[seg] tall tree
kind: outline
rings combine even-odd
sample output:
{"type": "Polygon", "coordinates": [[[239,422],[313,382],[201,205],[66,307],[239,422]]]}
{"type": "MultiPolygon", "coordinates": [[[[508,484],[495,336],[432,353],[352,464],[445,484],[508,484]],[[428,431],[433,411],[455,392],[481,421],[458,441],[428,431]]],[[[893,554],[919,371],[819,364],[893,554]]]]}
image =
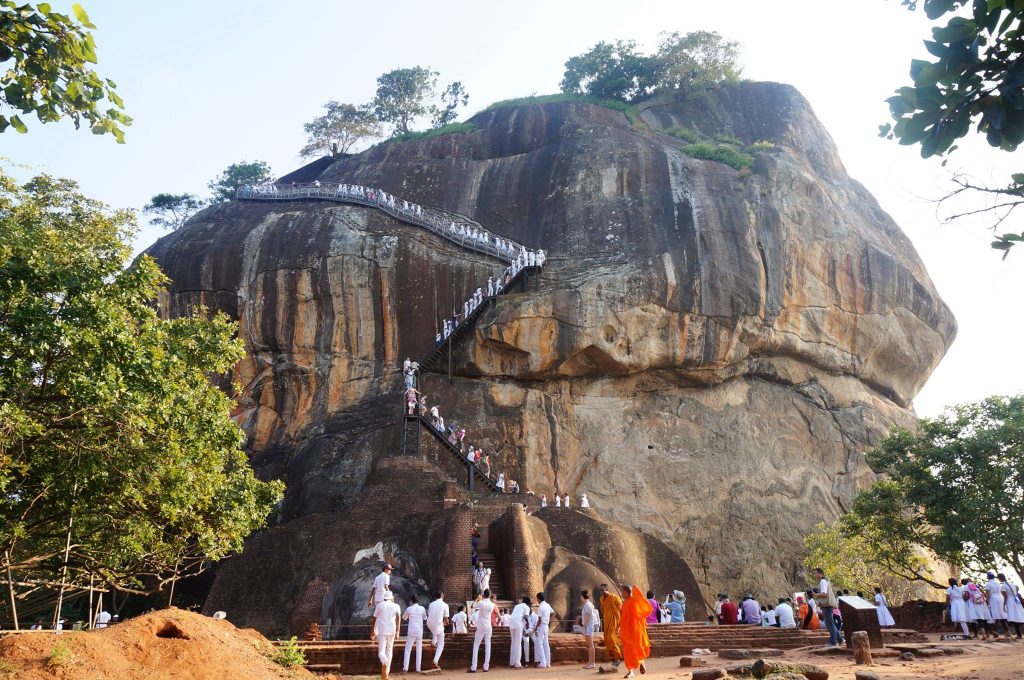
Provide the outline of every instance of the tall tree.
{"type": "Polygon", "coordinates": [[[886,474],[888,479],[857,495],[850,511],[840,519],[844,535],[861,537],[886,558],[886,566],[895,573],[943,587],[942,582],[931,577],[918,559],[922,546],[942,560],[967,570],[982,570],[1003,563],[1024,574],[1024,394],[1013,397],[991,397],[980,402],[953,407],[937,418],[920,420],[915,432],[896,430],[866,456],[875,470],[886,474]]]}
{"type": "Polygon", "coordinates": [[[208,183],[208,188],[214,193],[210,201],[217,204],[235,199],[238,189],[247,185],[252,186],[267,182],[273,178],[270,166],[262,161],[250,162],[242,161],[230,165],[217,177],[208,183]]]}
{"type": "Polygon", "coordinates": [[[309,157],[329,155],[333,157],[348,153],[354,146],[364,140],[379,137],[381,133],[381,124],[369,106],[357,106],[331,101],[324,106],[326,113],[313,119],[310,123],[303,125],[308,138],[307,143],[300,151],[300,157],[309,157]]]}
{"type": "Polygon", "coordinates": [[[564,75],[560,85],[563,93],[589,96],[602,99],[615,99],[625,101],[634,101],[646,97],[653,91],[656,76],[655,63],[652,58],[641,53],[636,42],[619,40],[613,43],[599,42],[586,53],[572,57],[566,62],[564,75]]]}
{"type": "Polygon", "coordinates": [[[112,80],[103,78],[88,66],[96,63],[95,42],[89,29],[96,29],[80,5],[72,5],[75,18],[53,11],[48,3],[32,4],[0,0],[0,134],[10,127],[21,133],[27,132],[28,126],[20,115],[4,110],[9,109],[25,114],[35,114],[40,122],[49,123],[68,117],[79,127],[84,120],[95,134],[111,133],[119,144],[124,142],[124,127],[131,125],[131,118],[124,113],[124,105],[112,80]]]}
{"type": "Polygon", "coordinates": [[[436,107],[433,119],[433,127],[438,128],[457,122],[457,108],[466,106],[470,98],[461,81],[454,81],[445,88],[440,97],[440,105],[436,107]]]}
{"type": "Polygon", "coordinates": [[[688,88],[700,87],[738,80],[741,70],[737,65],[739,46],[737,42],[724,40],[719,33],[711,31],[698,31],[685,34],[662,32],[658,50],[655,56],[658,88],[663,90],[684,91],[688,88]]]}
{"type": "Polygon", "coordinates": [[[281,493],[281,483],[257,481],[242,449],[243,433],[230,417],[233,401],[210,381],[209,375],[223,375],[244,355],[235,324],[222,314],[210,316],[198,308],[193,316],[170,320],[158,317],[155,300],[167,281],[152,259],[144,255],[130,264],[134,219],[131,211],[112,211],[80,194],[75,183],[40,175],[22,188],[0,174],[0,554],[4,581],[9,567],[18,583],[83,587],[92,580],[130,593],[156,590],[173,574],[186,575],[240,547],[245,536],[262,525],[281,493]]]}
{"type": "MultiPolygon", "coordinates": [[[[948,18],[944,25],[932,28],[931,39],[923,42],[930,58],[912,60],[910,67],[911,84],[900,88],[887,100],[894,122],[880,126],[881,135],[896,139],[903,145],[919,145],[923,158],[953,153],[957,142],[974,128],[993,147],[1012,152],[1024,141],[1024,65],[1020,58],[1024,48],[1024,33],[1021,28],[1024,17],[1024,5],[1006,0],[925,0],[922,7],[930,20],[948,18]]],[[[990,213],[994,216],[993,230],[998,229],[1014,210],[1024,202],[1024,173],[1014,173],[1005,184],[994,186],[979,184],[961,174],[954,177],[956,188],[947,198],[967,194],[984,195],[990,199],[984,206],[952,214],[946,221],[952,221],[971,214],[990,213]]],[[[997,234],[991,246],[1007,254],[1011,247],[1024,240],[1023,232],[997,234]]],[[[914,11],[918,5],[918,0],[903,0],[902,4],[914,11]]]]}
{"type": "Polygon", "coordinates": [[[144,213],[152,215],[151,222],[166,229],[176,230],[182,226],[197,212],[205,206],[204,201],[195,195],[187,193],[181,194],[174,194],[163,193],[153,196],[143,208],[144,213]]]}
{"type": "Polygon", "coordinates": [[[378,76],[376,94],[371,104],[378,119],[382,122],[393,126],[393,135],[404,134],[411,132],[410,126],[415,119],[434,114],[435,108],[432,102],[436,95],[438,72],[419,66],[409,68],[397,69],[378,76]]]}

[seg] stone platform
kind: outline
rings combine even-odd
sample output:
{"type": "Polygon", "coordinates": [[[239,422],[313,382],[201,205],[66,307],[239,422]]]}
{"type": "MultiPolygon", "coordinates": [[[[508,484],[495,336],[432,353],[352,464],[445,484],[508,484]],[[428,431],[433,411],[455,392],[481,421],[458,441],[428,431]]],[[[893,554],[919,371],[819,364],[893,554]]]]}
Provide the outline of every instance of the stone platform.
{"type": "MultiPolygon", "coordinates": [[[[809,631],[750,626],[707,626],[697,623],[652,625],[648,628],[652,658],[688,654],[695,648],[704,648],[714,651],[726,648],[764,648],[789,649],[827,643],[827,631],[809,631]]],[[[341,672],[345,674],[371,674],[379,672],[377,645],[366,640],[349,641],[299,642],[307,658],[307,667],[311,670],[341,672]]],[[[586,663],[587,652],[583,635],[556,633],[549,636],[553,663],[586,663]]],[[[469,666],[472,650],[473,634],[447,635],[441,665],[445,668],[464,668],[469,666]]],[[[507,667],[511,633],[505,628],[495,628],[492,637],[492,667],[507,667]]],[[[405,640],[396,640],[393,670],[400,669],[405,640]]],[[[601,634],[595,637],[598,661],[608,661],[601,634]]],[[[426,639],[423,646],[423,668],[429,667],[433,651],[426,639]]]]}

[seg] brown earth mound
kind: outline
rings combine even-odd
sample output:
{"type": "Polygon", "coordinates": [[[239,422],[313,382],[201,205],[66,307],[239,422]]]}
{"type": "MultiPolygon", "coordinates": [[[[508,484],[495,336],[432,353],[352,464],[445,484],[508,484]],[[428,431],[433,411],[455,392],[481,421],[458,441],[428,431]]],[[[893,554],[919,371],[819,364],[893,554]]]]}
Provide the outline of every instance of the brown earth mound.
{"type": "Polygon", "coordinates": [[[15,634],[0,639],[0,677],[13,677],[22,680],[64,679],[87,680],[137,680],[229,678],[239,677],[255,680],[287,678],[296,679],[316,677],[301,668],[284,669],[272,660],[273,648],[266,638],[251,629],[238,629],[232,623],[173,608],[131,619],[108,629],[86,632],[67,631],[59,635],[50,632],[15,634]]]}

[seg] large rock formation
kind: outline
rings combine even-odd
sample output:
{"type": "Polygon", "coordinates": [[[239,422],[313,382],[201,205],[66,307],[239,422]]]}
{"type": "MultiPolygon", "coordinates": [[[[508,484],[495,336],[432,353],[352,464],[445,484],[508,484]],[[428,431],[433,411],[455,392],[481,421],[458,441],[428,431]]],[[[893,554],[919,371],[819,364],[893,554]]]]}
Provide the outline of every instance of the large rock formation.
{"type": "MultiPolygon", "coordinates": [[[[537,493],[587,493],[600,516],[660,539],[686,559],[706,594],[727,588],[777,594],[802,584],[801,539],[815,523],[836,518],[859,487],[873,479],[862,454],[892,425],[910,421],[912,399],[952,342],[956,326],[907,238],[862,186],[847,176],[830,138],[793,87],[745,82],[691,102],[650,102],[637,117],[589,104],[555,103],[499,107],[476,115],[474,132],[384,144],[327,165],[319,180],[377,186],[404,198],[469,215],[495,232],[550,253],[544,273],[527,292],[505,296],[479,322],[473,338],[453,351],[452,378],[426,375],[421,388],[510,474],[537,493]],[[757,154],[750,172],[687,156],[667,130],[676,126],[776,145],[757,154]]],[[[209,209],[149,250],[173,280],[166,309],[176,315],[201,302],[238,318],[251,354],[237,369],[242,388],[238,417],[249,435],[253,464],[262,476],[285,478],[289,488],[279,519],[286,524],[316,513],[350,513],[375,463],[399,447],[397,372],[402,358],[428,354],[439,319],[498,269],[498,264],[368,208],[311,202],[268,204],[234,202],[209,209]]]]}

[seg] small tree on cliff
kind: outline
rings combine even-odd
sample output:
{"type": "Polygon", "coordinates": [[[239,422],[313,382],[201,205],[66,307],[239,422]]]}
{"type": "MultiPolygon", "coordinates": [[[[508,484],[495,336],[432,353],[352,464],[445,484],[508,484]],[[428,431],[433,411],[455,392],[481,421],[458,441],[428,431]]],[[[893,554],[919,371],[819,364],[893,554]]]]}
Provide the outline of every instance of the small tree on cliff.
{"type": "Polygon", "coordinates": [[[269,181],[273,178],[270,166],[262,161],[250,162],[243,161],[229,165],[218,177],[208,183],[208,187],[213,193],[211,200],[212,204],[233,200],[236,196],[238,189],[246,185],[253,186],[269,181]]]}
{"type": "Polygon", "coordinates": [[[152,215],[151,222],[166,229],[176,230],[182,226],[198,211],[205,205],[204,201],[195,195],[187,193],[181,194],[174,194],[162,193],[153,196],[143,208],[144,213],[152,215]]]}
{"type": "MultiPolygon", "coordinates": [[[[95,44],[92,34],[87,29],[96,29],[85,12],[79,4],[71,5],[75,18],[53,11],[47,3],[39,3],[35,6],[11,0],[0,0],[0,100],[0,109],[9,108],[24,114],[34,114],[43,123],[53,122],[66,117],[72,119],[77,129],[85,120],[94,134],[111,133],[119,144],[124,142],[124,128],[131,124],[131,119],[123,113],[124,103],[116,92],[115,82],[103,78],[88,66],[96,63],[95,44]]],[[[0,117],[0,134],[10,127],[21,133],[28,132],[27,124],[16,114],[10,115],[5,111],[0,117]]]]}
{"type": "Polygon", "coordinates": [[[697,31],[683,35],[677,32],[662,33],[658,51],[655,56],[657,79],[656,88],[660,91],[683,91],[738,80],[741,70],[737,65],[739,46],[737,42],[724,40],[719,33],[711,31],[697,31]]]}
{"type": "Polygon", "coordinates": [[[566,62],[564,75],[560,86],[563,93],[589,96],[601,99],[613,99],[625,101],[634,101],[648,96],[653,90],[655,85],[656,71],[654,59],[641,53],[636,42],[619,40],[613,43],[599,42],[586,53],[572,57],[566,62]]]}
{"type": "Polygon", "coordinates": [[[952,407],[936,419],[920,419],[915,434],[903,429],[896,430],[866,456],[874,469],[887,475],[887,479],[858,494],[850,511],[840,519],[840,528],[846,537],[858,537],[889,571],[908,579],[924,581],[942,589],[946,584],[932,577],[920,557],[922,547],[942,560],[965,570],[983,571],[997,565],[1007,565],[1024,574],[1024,394],[1013,397],[992,397],[979,402],[952,407]]]}
{"type": "Polygon", "coordinates": [[[418,66],[410,68],[397,69],[378,76],[376,94],[370,105],[381,122],[392,125],[392,136],[411,133],[415,119],[430,116],[434,125],[439,127],[455,120],[457,107],[468,104],[468,95],[461,83],[457,81],[446,87],[441,96],[441,106],[437,105],[438,96],[437,87],[439,72],[418,66]]]}
{"type": "Polygon", "coordinates": [[[379,137],[381,133],[381,124],[369,106],[357,106],[331,101],[324,106],[326,113],[313,119],[310,123],[303,125],[308,138],[307,143],[300,151],[300,157],[309,157],[329,155],[333,157],[348,153],[353,147],[364,140],[379,137]]]}
{"type": "MultiPolygon", "coordinates": [[[[932,28],[931,39],[923,42],[930,58],[912,60],[910,66],[911,85],[901,87],[887,100],[894,123],[880,126],[881,135],[896,139],[903,145],[919,145],[922,157],[940,156],[955,151],[957,141],[968,134],[972,127],[993,147],[1012,152],[1024,141],[1024,109],[1021,105],[1024,83],[1020,56],[1024,51],[1024,34],[1021,30],[1024,8],[1021,4],[994,0],[926,0],[922,3],[929,20],[949,17],[946,25],[932,28]]],[[[960,174],[953,177],[956,188],[946,198],[972,193],[987,200],[985,205],[951,214],[944,221],[948,223],[967,215],[989,213],[994,215],[993,229],[999,228],[1015,209],[1024,203],[1024,173],[1015,173],[1001,187],[980,184],[960,174]]],[[[1024,240],[1023,232],[997,234],[991,246],[1007,253],[1010,248],[1024,240]]],[[[918,0],[901,0],[912,11],[917,8],[918,0]]]]}
{"type": "Polygon", "coordinates": [[[0,579],[56,588],[81,587],[91,581],[129,592],[153,591],[174,574],[196,573],[209,561],[241,548],[243,538],[262,525],[281,492],[281,483],[257,481],[241,448],[243,433],[230,417],[234,402],[208,378],[226,372],[244,355],[235,324],[223,315],[205,316],[200,309],[192,316],[169,320],[158,317],[155,302],[166,280],[152,259],[145,255],[130,263],[134,220],[131,211],[113,211],[81,195],[73,182],[40,175],[21,188],[0,173],[0,557],[3,561],[0,579]]]}

